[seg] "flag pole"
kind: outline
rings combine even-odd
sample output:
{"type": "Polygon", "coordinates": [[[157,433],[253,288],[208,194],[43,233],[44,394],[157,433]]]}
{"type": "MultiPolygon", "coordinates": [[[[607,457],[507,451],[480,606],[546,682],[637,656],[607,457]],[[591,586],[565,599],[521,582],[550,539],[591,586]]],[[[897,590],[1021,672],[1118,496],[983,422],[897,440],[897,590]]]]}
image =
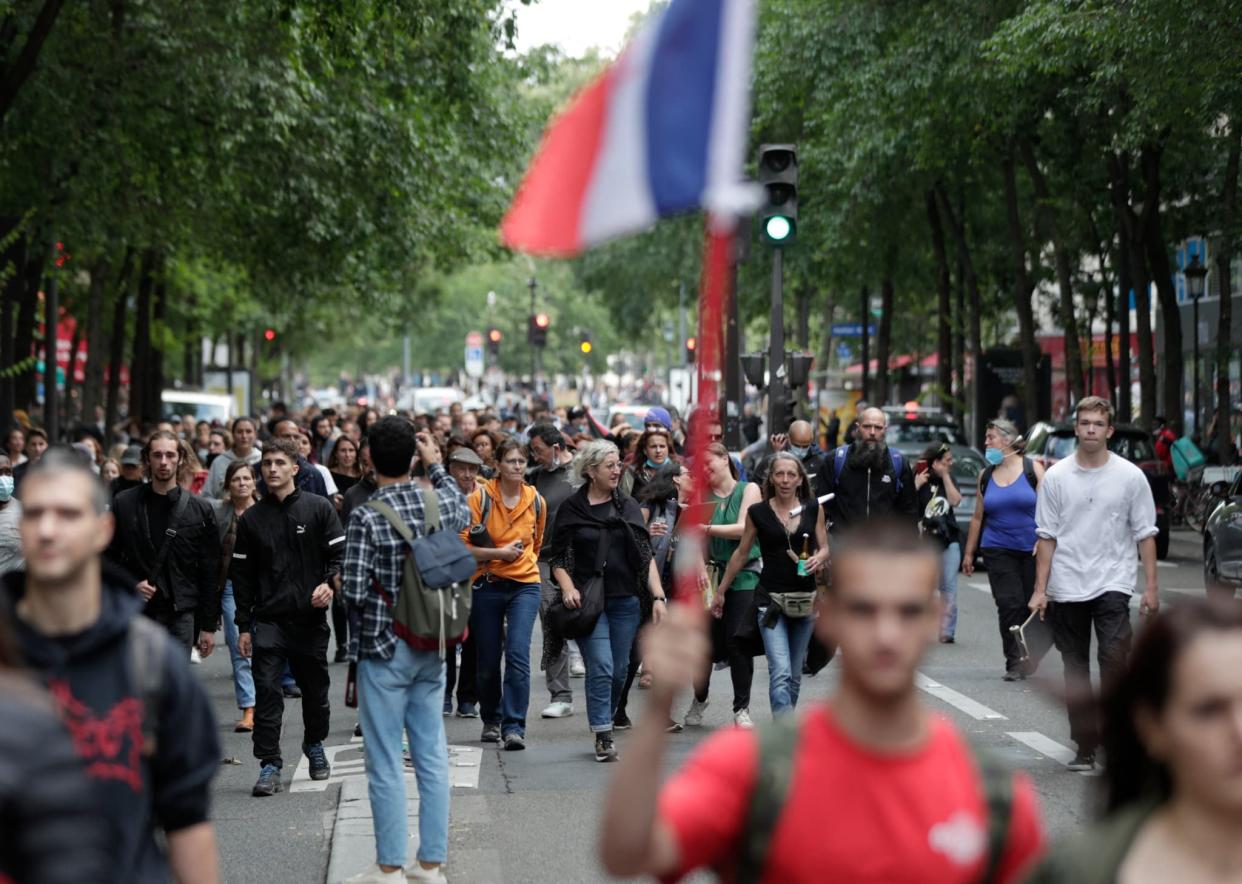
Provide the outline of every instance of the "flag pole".
{"type": "MultiPolygon", "coordinates": [[[[698,312],[697,387],[688,450],[693,453],[692,475],[693,501],[704,501],[710,492],[706,460],[703,454],[710,443],[707,431],[711,425],[723,422],[719,409],[719,391],[722,378],[723,324],[724,308],[731,293],[730,266],[736,229],[736,219],[730,215],[708,213],[705,224],[705,241],[698,312]]],[[[680,527],[681,541],[675,564],[675,598],[684,603],[699,604],[706,537],[700,524],[689,524],[680,527]]]]}

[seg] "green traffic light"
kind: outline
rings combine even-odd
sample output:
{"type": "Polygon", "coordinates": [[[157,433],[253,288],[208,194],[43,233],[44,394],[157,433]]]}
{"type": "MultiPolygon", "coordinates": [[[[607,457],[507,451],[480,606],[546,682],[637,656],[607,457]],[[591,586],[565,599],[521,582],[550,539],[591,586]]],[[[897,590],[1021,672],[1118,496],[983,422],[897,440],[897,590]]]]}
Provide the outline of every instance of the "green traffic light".
{"type": "Polygon", "coordinates": [[[766,235],[771,241],[778,242],[786,240],[792,234],[792,225],[789,219],[783,216],[776,215],[766,219],[765,230],[766,235]]]}

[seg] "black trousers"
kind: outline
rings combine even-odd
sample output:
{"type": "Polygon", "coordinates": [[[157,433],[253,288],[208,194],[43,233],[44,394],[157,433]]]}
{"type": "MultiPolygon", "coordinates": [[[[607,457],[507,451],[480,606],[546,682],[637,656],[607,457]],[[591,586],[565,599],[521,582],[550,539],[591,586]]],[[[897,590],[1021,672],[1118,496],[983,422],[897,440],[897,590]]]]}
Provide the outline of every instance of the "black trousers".
{"type": "Polygon", "coordinates": [[[456,649],[450,649],[446,657],[446,677],[445,698],[446,702],[451,701],[455,686],[458,707],[464,704],[478,705],[477,674],[477,655],[474,635],[471,631],[460,647],[461,657],[460,667],[458,666],[456,649]]]}
{"type": "Polygon", "coordinates": [[[179,612],[174,610],[170,604],[153,606],[149,604],[145,610],[146,616],[165,627],[176,643],[185,647],[187,657],[197,638],[195,611],[190,610],[179,612]]]}
{"type": "MultiPolygon", "coordinates": [[[[715,633],[724,643],[724,658],[728,661],[733,691],[733,709],[735,713],[749,707],[755,660],[745,642],[736,637],[739,631],[750,625],[750,619],[753,615],[754,590],[729,590],[726,594],[719,631],[715,633]]],[[[696,686],[695,698],[704,703],[708,698],[710,677],[712,669],[710,663],[705,673],[696,686]]]]}
{"type": "MultiPolygon", "coordinates": [[[[994,548],[981,549],[997,611],[1006,671],[1020,670],[1021,651],[1017,639],[1009,627],[1019,626],[1030,617],[1029,602],[1033,594],[1036,572],[1036,559],[1028,552],[994,548]]],[[[1050,626],[1037,617],[1023,630],[1030,655],[1029,671],[1033,672],[1052,645],[1052,638],[1050,626]]]]}
{"type": "Polygon", "coordinates": [[[280,742],[284,707],[282,677],[287,663],[295,680],[303,695],[301,701],[304,729],[303,746],[321,742],[327,737],[329,728],[329,690],[330,682],[327,658],[330,631],[326,621],[292,622],[256,622],[252,636],[252,672],[255,688],[255,724],[253,733],[254,755],[263,763],[282,765],[280,742]]]}
{"type": "Polygon", "coordinates": [[[1049,602],[1049,611],[1055,643],[1063,658],[1071,738],[1082,753],[1094,753],[1100,742],[1098,713],[1090,678],[1090,656],[1091,632],[1094,625],[1101,685],[1106,688],[1124,671],[1130,650],[1132,635],[1129,607],[1130,594],[1109,590],[1093,600],[1082,602],[1049,602]]]}
{"type": "Polygon", "coordinates": [[[333,597],[331,608],[332,626],[336,649],[340,651],[348,648],[349,630],[348,624],[349,618],[345,602],[342,594],[336,593],[333,597]]]}

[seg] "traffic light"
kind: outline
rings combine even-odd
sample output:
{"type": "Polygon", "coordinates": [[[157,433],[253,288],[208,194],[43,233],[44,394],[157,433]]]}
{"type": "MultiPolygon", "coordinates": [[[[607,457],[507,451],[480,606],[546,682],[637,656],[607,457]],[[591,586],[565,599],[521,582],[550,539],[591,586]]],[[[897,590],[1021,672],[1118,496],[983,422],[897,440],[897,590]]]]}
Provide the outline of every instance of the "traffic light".
{"type": "Polygon", "coordinates": [[[543,313],[539,313],[530,315],[528,325],[528,341],[532,347],[541,348],[545,347],[547,343],[547,335],[550,324],[550,319],[548,315],[543,313]]]}
{"type": "Polygon", "coordinates": [[[579,335],[580,339],[579,348],[583,355],[588,355],[593,351],[593,346],[591,338],[591,334],[589,330],[582,330],[579,335]]]}
{"type": "Polygon", "coordinates": [[[273,328],[266,328],[263,333],[264,340],[269,343],[276,341],[277,333],[273,328]]]}
{"type": "Polygon", "coordinates": [[[697,338],[692,336],[686,339],[685,344],[685,362],[692,365],[695,361],[697,346],[697,338]]]}
{"type": "Polygon", "coordinates": [[[489,354],[496,358],[500,355],[500,345],[503,338],[502,332],[497,328],[493,327],[488,330],[487,337],[487,346],[489,354]]]}
{"type": "Polygon", "coordinates": [[[795,241],[797,230],[797,199],[798,165],[796,147],[791,144],[760,145],[758,165],[759,182],[765,190],[765,201],[760,211],[760,232],[763,243],[772,247],[783,247],[795,241]]]}

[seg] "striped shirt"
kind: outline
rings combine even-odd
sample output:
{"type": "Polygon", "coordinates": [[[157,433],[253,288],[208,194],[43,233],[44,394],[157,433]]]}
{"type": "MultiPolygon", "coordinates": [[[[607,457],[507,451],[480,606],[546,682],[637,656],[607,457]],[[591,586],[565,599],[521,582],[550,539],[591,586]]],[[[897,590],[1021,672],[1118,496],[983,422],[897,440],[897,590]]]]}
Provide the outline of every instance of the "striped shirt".
{"type": "MultiPolygon", "coordinates": [[[[360,505],[351,513],[347,530],[342,593],[347,605],[360,619],[360,635],[356,653],[358,658],[392,659],[398,639],[392,628],[391,608],[375,587],[376,582],[394,600],[401,589],[403,568],[408,548],[396,531],[380,513],[365,505],[360,505]]],[[[436,489],[441,529],[457,533],[466,528],[470,517],[469,507],[457,484],[440,464],[434,464],[427,472],[436,489]]],[[[417,537],[425,535],[424,492],[416,481],[407,481],[379,488],[369,499],[383,501],[392,507],[417,537]]]]}

